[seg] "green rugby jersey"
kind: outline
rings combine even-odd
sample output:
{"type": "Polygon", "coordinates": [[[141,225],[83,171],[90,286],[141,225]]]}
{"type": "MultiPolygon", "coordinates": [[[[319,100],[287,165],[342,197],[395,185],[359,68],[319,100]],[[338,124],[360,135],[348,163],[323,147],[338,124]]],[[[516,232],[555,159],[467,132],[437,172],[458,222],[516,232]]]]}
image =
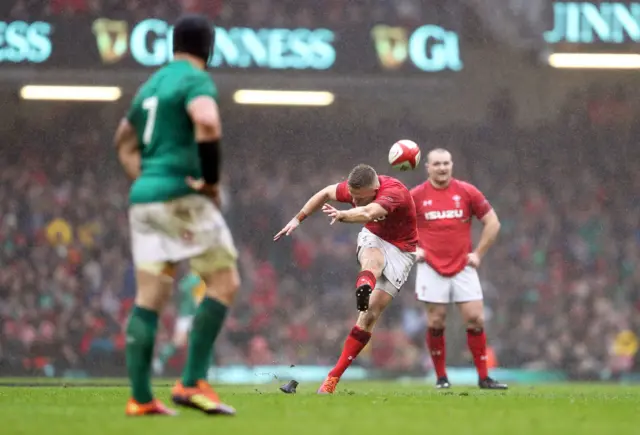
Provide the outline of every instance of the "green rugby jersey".
{"type": "Polygon", "coordinates": [[[156,72],[141,86],[131,105],[127,118],[135,129],[140,146],[142,171],[131,187],[130,200],[131,204],[141,203],[164,202],[195,193],[185,182],[185,177],[201,178],[201,169],[198,148],[194,135],[194,126],[187,112],[187,106],[195,97],[208,96],[217,100],[218,91],[211,77],[204,71],[197,68],[185,60],[178,60],[167,65],[156,72]]]}

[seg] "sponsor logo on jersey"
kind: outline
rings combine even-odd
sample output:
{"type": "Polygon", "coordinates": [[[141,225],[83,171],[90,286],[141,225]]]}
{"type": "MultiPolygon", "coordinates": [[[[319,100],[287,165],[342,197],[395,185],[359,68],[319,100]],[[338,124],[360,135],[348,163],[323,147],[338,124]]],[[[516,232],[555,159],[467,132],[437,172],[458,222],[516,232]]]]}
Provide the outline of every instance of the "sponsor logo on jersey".
{"type": "Polygon", "coordinates": [[[455,210],[433,211],[425,213],[425,219],[429,221],[433,220],[452,219],[459,219],[464,217],[464,213],[463,210],[457,209],[455,210]]]}

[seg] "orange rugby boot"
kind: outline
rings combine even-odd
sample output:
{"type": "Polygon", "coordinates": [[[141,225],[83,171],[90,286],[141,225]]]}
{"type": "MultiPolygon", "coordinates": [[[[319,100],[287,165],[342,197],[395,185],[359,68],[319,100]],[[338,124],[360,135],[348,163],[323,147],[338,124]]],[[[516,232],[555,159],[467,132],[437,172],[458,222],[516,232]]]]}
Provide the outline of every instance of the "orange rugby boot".
{"type": "Polygon", "coordinates": [[[134,399],[130,399],[126,406],[125,414],[128,416],[150,416],[155,415],[176,416],[177,412],[174,410],[167,407],[159,401],[160,400],[155,399],[148,403],[143,404],[137,403],[134,399]]]}
{"type": "Polygon", "coordinates": [[[211,386],[205,380],[198,380],[196,387],[185,387],[180,381],[176,383],[172,391],[172,400],[175,404],[195,409],[211,415],[235,415],[236,412],[234,408],[221,402],[217,394],[211,386]]]}
{"type": "Polygon", "coordinates": [[[333,394],[340,379],[341,378],[337,377],[328,376],[317,391],[318,394],[333,394]]]}

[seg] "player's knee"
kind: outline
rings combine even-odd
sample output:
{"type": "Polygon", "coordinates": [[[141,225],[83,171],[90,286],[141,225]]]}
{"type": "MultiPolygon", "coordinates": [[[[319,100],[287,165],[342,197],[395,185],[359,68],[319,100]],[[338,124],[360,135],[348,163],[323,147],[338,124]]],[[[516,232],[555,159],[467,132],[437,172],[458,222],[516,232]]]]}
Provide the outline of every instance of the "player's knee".
{"type": "Polygon", "coordinates": [[[163,263],[150,263],[148,264],[136,265],[136,278],[137,288],[135,302],[137,306],[157,311],[161,311],[170,298],[173,281],[173,269],[167,266],[163,263]]]}
{"type": "Polygon", "coordinates": [[[226,286],[226,290],[225,291],[229,298],[234,299],[240,287],[240,281],[239,276],[237,272],[235,272],[230,279],[226,286]]]}
{"type": "Polygon", "coordinates": [[[444,315],[440,316],[436,316],[430,315],[428,317],[428,327],[432,329],[444,329],[445,327],[446,322],[446,318],[444,315]]]}
{"type": "Polygon", "coordinates": [[[371,309],[367,311],[360,314],[358,320],[357,325],[362,329],[370,332],[372,331],[380,316],[381,312],[377,310],[371,309]]]}
{"type": "Polygon", "coordinates": [[[361,258],[361,270],[367,270],[373,273],[377,278],[381,276],[383,271],[385,262],[384,260],[384,256],[376,250],[371,249],[364,253],[361,258]]]}
{"type": "Polygon", "coordinates": [[[230,282],[223,285],[218,286],[207,289],[207,296],[217,299],[228,305],[232,305],[235,300],[239,287],[239,282],[230,282]]]}
{"type": "Polygon", "coordinates": [[[217,299],[228,305],[232,305],[240,286],[240,279],[236,268],[224,268],[206,275],[203,279],[207,285],[206,296],[217,299]]]}
{"type": "Polygon", "coordinates": [[[437,304],[427,305],[427,323],[429,328],[438,329],[444,329],[446,324],[446,306],[441,306],[437,304]]]}
{"type": "Polygon", "coordinates": [[[482,313],[478,313],[472,312],[474,313],[470,313],[466,316],[466,320],[467,328],[470,329],[480,329],[484,328],[484,317],[482,313]]]}
{"type": "Polygon", "coordinates": [[[368,263],[363,263],[361,266],[361,270],[364,271],[369,271],[374,274],[375,277],[378,278],[381,276],[384,268],[384,264],[379,263],[375,262],[366,262],[368,263]]]}
{"type": "Polygon", "coordinates": [[[376,290],[373,294],[370,299],[369,309],[365,312],[360,313],[357,324],[361,328],[367,331],[371,332],[384,311],[387,305],[392,301],[392,297],[387,293],[382,291],[376,290]]]}
{"type": "Polygon", "coordinates": [[[484,327],[484,312],[483,305],[482,301],[473,301],[460,304],[461,312],[463,318],[466,324],[469,329],[476,329],[484,327]]]}

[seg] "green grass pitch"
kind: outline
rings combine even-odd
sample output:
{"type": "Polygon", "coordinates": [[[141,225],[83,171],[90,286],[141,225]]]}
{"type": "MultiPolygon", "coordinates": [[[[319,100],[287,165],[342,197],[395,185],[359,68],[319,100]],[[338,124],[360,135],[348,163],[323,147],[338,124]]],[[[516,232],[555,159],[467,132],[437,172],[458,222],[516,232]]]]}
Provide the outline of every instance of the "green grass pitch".
{"type": "MultiPolygon", "coordinates": [[[[71,435],[78,434],[101,435],[180,435],[195,434],[262,435],[378,434],[398,435],[421,434],[456,435],[460,434],[559,435],[613,435],[640,434],[640,387],[627,386],[571,384],[546,386],[514,386],[507,392],[482,391],[472,387],[455,387],[445,392],[436,391],[431,385],[419,384],[344,382],[339,385],[339,393],[333,396],[319,396],[315,394],[316,384],[300,384],[297,395],[285,395],[278,390],[279,384],[252,386],[222,386],[217,388],[222,397],[239,411],[236,417],[208,417],[191,410],[183,410],[179,417],[126,418],[123,414],[128,388],[120,386],[102,386],[75,384],[71,386],[0,386],[0,433],[10,435],[71,435]]],[[[168,402],[169,385],[155,387],[156,396],[168,402]]]]}

